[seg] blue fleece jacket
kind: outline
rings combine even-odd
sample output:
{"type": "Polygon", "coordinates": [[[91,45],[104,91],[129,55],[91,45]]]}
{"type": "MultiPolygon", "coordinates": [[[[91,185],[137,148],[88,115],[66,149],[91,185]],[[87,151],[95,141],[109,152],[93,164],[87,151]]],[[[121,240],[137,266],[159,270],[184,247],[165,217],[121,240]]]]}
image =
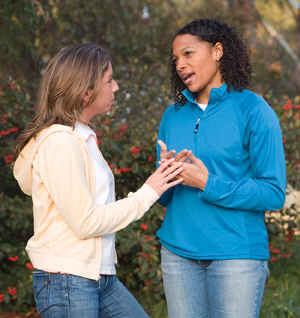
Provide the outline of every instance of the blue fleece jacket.
{"type": "MultiPolygon", "coordinates": [[[[171,251],[183,257],[194,259],[255,259],[264,260],[269,258],[267,230],[264,221],[265,209],[274,210],[282,207],[285,200],[286,178],[285,163],[281,132],[278,119],[274,111],[260,96],[247,90],[227,92],[227,85],[223,84],[220,88],[213,88],[210,93],[209,104],[204,112],[195,101],[195,95],[188,90],[182,91],[188,102],[177,110],[174,105],[168,108],[164,114],[161,124],[158,138],[166,143],[168,151],[174,149],[178,152],[184,149],[192,150],[196,157],[202,160],[210,173],[204,191],[179,184],[162,195],[158,202],[167,207],[164,221],[157,234],[162,244],[171,251]],[[198,119],[200,119],[197,131],[195,130],[198,119]]],[[[158,159],[160,155],[160,147],[158,146],[158,159]]]]}

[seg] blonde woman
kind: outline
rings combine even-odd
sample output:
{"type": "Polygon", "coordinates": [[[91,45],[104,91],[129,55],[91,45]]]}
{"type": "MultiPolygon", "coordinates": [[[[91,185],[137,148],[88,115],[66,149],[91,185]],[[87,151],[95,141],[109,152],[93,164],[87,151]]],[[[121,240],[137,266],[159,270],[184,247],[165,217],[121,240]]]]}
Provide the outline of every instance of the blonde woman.
{"type": "Polygon", "coordinates": [[[43,318],[68,317],[88,318],[105,317],[148,317],[144,310],[115,276],[115,248],[114,233],[141,217],[166,190],[183,181],[169,181],[182,171],[181,163],[168,167],[174,159],[168,160],[157,169],[137,192],[129,194],[127,198],[115,202],[114,189],[114,178],[96,143],[96,136],[88,125],[95,115],[107,113],[111,108],[118,86],[113,77],[112,65],[107,51],[96,45],[86,44],[72,46],[62,49],[50,62],[40,83],[36,116],[28,125],[17,140],[14,161],[14,175],[25,194],[32,196],[34,219],[34,234],[28,242],[26,248],[35,270],[33,274],[33,285],[37,308],[43,318]]]}

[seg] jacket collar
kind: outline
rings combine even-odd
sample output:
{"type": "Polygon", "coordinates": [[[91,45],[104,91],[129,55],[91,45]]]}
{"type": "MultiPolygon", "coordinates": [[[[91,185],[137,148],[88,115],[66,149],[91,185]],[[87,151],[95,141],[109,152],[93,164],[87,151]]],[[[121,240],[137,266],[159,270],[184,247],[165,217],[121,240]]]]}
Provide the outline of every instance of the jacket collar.
{"type": "Polygon", "coordinates": [[[92,136],[93,136],[97,139],[95,132],[88,126],[83,125],[82,123],[76,122],[75,126],[75,130],[80,133],[85,140],[86,141],[92,136]]]}
{"type": "MultiPolygon", "coordinates": [[[[227,85],[226,83],[224,84],[218,88],[212,88],[210,94],[210,98],[208,104],[215,104],[223,100],[225,100],[231,98],[233,94],[236,94],[240,92],[231,90],[229,94],[227,91],[227,85]]],[[[197,104],[195,100],[195,96],[196,94],[191,92],[187,89],[185,89],[182,93],[188,101],[192,103],[197,105],[197,104]]]]}

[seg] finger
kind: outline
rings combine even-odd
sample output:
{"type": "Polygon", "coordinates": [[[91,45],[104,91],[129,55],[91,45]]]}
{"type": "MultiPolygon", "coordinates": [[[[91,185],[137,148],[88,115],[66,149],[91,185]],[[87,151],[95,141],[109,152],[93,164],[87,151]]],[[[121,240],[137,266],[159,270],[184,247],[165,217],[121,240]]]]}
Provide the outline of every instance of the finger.
{"type": "Polygon", "coordinates": [[[160,145],[161,149],[161,157],[165,155],[166,153],[167,155],[167,147],[165,143],[161,140],[159,140],[156,142],[160,145]]]}
{"type": "Polygon", "coordinates": [[[167,167],[165,171],[163,172],[163,176],[165,177],[171,174],[175,171],[180,170],[179,172],[175,174],[175,175],[181,172],[184,169],[180,166],[182,166],[182,164],[183,163],[179,162],[175,164],[170,166],[171,167],[167,167]]]}
{"type": "Polygon", "coordinates": [[[170,150],[172,151],[167,152],[167,147],[165,143],[161,140],[159,140],[156,142],[160,145],[161,149],[161,153],[160,154],[161,158],[168,159],[172,157],[176,152],[175,150],[170,150]]]}
{"type": "Polygon", "coordinates": [[[196,157],[191,150],[189,150],[187,155],[189,159],[188,158],[189,162],[193,162],[195,163],[197,161],[202,161],[196,157]]]}
{"type": "Polygon", "coordinates": [[[184,180],[184,176],[182,175],[182,171],[181,173],[174,176],[173,179],[173,180],[177,180],[183,178],[184,180]]]}
{"type": "Polygon", "coordinates": [[[167,147],[165,143],[161,140],[159,140],[156,142],[160,145],[161,149],[161,150],[165,150],[167,153],[167,147]]]}
{"type": "MultiPolygon", "coordinates": [[[[160,165],[168,160],[169,159],[160,159],[162,160],[158,161],[159,166],[160,165]]],[[[172,165],[172,164],[171,163],[171,165],[172,165]]]]}
{"type": "Polygon", "coordinates": [[[176,162],[184,162],[188,157],[188,150],[186,149],[184,149],[174,156],[176,162]]]}
{"type": "Polygon", "coordinates": [[[172,156],[177,152],[174,150],[169,151],[167,154],[165,154],[164,158],[167,159],[174,157],[172,156]]]}
{"type": "Polygon", "coordinates": [[[158,167],[157,171],[162,172],[167,168],[168,168],[169,165],[175,161],[175,160],[176,159],[172,158],[170,159],[169,159],[161,164],[159,168],[158,167]]]}
{"type": "Polygon", "coordinates": [[[182,178],[175,180],[171,182],[167,183],[166,188],[167,189],[168,189],[182,182],[183,182],[183,178],[182,178]]]}
{"type": "Polygon", "coordinates": [[[193,161],[193,163],[201,169],[202,173],[203,173],[207,175],[209,174],[209,172],[207,168],[204,163],[193,154],[191,150],[189,152],[189,160],[193,161]]]}
{"type": "Polygon", "coordinates": [[[168,180],[176,179],[181,178],[183,177],[181,176],[179,176],[183,170],[183,169],[184,168],[180,167],[178,168],[172,172],[167,176],[168,180]]]}

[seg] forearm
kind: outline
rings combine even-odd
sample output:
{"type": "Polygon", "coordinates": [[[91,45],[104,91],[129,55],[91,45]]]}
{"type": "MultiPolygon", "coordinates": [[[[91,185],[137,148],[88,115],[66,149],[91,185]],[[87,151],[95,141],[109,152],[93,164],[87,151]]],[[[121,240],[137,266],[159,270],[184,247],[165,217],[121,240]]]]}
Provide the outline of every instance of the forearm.
{"type": "Polygon", "coordinates": [[[233,209],[252,210],[275,210],[280,208],[283,206],[285,198],[285,181],[281,179],[281,182],[269,182],[272,180],[263,180],[246,178],[238,182],[233,182],[225,181],[214,175],[210,174],[205,190],[199,193],[199,197],[214,204],[233,209]]]}

